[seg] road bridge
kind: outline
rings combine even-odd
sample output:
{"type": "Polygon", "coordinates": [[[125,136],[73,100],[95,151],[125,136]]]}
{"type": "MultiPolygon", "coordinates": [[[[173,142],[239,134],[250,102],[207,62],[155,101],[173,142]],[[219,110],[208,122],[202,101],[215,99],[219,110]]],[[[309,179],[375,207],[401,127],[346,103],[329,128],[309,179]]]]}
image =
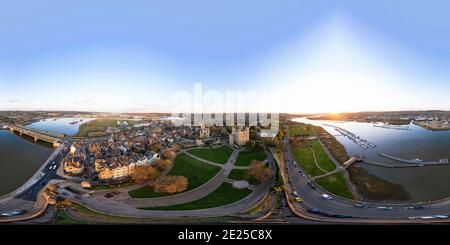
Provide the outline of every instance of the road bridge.
{"type": "Polygon", "coordinates": [[[62,139],[66,136],[63,134],[58,134],[47,132],[43,132],[38,130],[26,128],[26,127],[19,125],[9,125],[8,127],[10,131],[14,132],[18,132],[21,135],[25,134],[35,139],[33,140],[36,141],[41,140],[50,143],[52,143],[54,147],[58,147],[61,143],[62,139]]]}

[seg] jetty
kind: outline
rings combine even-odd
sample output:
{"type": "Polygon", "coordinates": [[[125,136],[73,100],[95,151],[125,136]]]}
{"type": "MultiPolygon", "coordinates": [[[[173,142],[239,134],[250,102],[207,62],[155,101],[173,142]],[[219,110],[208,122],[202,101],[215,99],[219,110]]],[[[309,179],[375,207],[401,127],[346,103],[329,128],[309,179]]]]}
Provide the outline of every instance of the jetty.
{"type": "Polygon", "coordinates": [[[391,156],[386,154],[380,153],[379,154],[379,155],[389,159],[392,160],[397,161],[403,163],[401,164],[392,164],[366,160],[363,161],[364,163],[376,166],[384,167],[389,168],[400,168],[419,167],[431,166],[444,165],[449,164],[449,159],[447,158],[441,159],[437,161],[423,161],[420,159],[413,159],[409,160],[391,156]]]}
{"type": "Polygon", "coordinates": [[[412,130],[409,127],[409,125],[399,125],[383,124],[374,124],[373,126],[375,127],[387,129],[400,130],[412,130]]]}
{"type": "Polygon", "coordinates": [[[370,142],[347,130],[336,126],[327,124],[322,124],[325,126],[327,126],[332,127],[342,135],[346,137],[353,142],[362,148],[365,149],[372,147],[376,147],[376,145],[375,144],[370,142]]]}
{"type": "Polygon", "coordinates": [[[440,159],[437,161],[423,161],[420,159],[413,159],[409,160],[391,156],[383,153],[379,153],[379,155],[392,160],[410,164],[421,164],[425,165],[440,164],[447,164],[449,163],[449,159],[448,158],[440,159]]]}

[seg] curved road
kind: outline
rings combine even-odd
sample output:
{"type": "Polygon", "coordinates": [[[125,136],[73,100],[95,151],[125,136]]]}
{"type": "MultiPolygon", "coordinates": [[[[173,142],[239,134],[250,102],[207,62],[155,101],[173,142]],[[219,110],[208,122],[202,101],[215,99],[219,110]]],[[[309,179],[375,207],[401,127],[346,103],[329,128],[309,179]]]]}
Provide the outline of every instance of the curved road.
{"type": "MultiPolygon", "coordinates": [[[[211,164],[223,167],[216,176],[201,186],[188,192],[160,198],[145,198],[139,199],[127,198],[123,199],[123,193],[119,194],[116,200],[113,196],[109,199],[103,196],[109,192],[114,192],[114,190],[97,192],[94,197],[85,197],[82,195],[74,195],[74,193],[66,192],[65,195],[90,208],[98,212],[112,215],[132,217],[157,218],[184,217],[215,217],[240,213],[251,208],[260,202],[266,195],[273,183],[274,177],[254,187],[253,191],[246,197],[234,203],[218,207],[199,210],[171,211],[147,210],[141,210],[136,208],[141,207],[154,207],[181,204],[190,202],[199,199],[208,195],[220,186],[226,179],[229,173],[233,168],[238,155],[242,150],[235,150],[230,157],[226,164],[219,164],[215,163],[211,164]]],[[[272,169],[276,168],[272,154],[268,153],[268,160],[272,169]]],[[[212,163],[203,159],[199,158],[197,159],[207,164],[212,163]]],[[[72,187],[82,191],[76,186],[72,185],[72,187]]]]}

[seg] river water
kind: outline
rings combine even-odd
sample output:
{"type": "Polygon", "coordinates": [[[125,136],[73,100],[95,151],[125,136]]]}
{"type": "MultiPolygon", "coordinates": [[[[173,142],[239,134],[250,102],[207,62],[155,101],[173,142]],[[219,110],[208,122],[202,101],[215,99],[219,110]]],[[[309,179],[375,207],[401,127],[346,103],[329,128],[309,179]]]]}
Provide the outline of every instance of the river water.
{"type": "Polygon", "coordinates": [[[96,118],[51,118],[49,119],[44,119],[26,126],[27,127],[32,129],[36,129],[42,131],[46,131],[54,133],[70,135],[70,136],[75,135],[78,131],[80,125],[93,120],[96,118]]]}
{"type": "MultiPolygon", "coordinates": [[[[312,124],[321,126],[334,136],[343,144],[350,155],[359,154],[364,156],[366,160],[392,164],[399,164],[399,163],[381,156],[378,153],[383,153],[392,156],[410,160],[417,158],[423,159],[423,161],[437,161],[437,160],[450,157],[450,131],[434,131],[428,130],[413,124],[409,124],[409,130],[398,130],[376,127],[370,123],[309,120],[305,118],[299,118],[294,121],[312,124]],[[370,142],[375,143],[376,147],[364,149],[336,131],[334,127],[325,125],[333,125],[347,130],[370,142]]],[[[357,163],[371,173],[391,182],[402,185],[411,195],[415,201],[426,201],[450,197],[450,164],[433,166],[406,168],[388,168],[371,165],[364,163],[357,163]]]]}
{"type": "MultiPolygon", "coordinates": [[[[52,145],[43,141],[34,142],[33,138],[23,135],[23,136],[13,133],[8,130],[0,130],[0,196],[7,194],[19,187],[27,181],[42,165],[51,154],[53,150],[52,145]]],[[[80,125],[89,121],[94,120],[93,118],[54,118],[39,121],[26,126],[27,127],[43,131],[69,135],[73,135],[77,133],[80,125]]]]}
{"type": "Polygon", "coordinates": [[[51,144],[39,141],[35,142],[31,137],[25,136],[20,136],[13,133],[8,130],[0,130],[0,196],[7,194],[19,187],[27,181],[41,166],[50,155],[53,149],[51,144]]]}

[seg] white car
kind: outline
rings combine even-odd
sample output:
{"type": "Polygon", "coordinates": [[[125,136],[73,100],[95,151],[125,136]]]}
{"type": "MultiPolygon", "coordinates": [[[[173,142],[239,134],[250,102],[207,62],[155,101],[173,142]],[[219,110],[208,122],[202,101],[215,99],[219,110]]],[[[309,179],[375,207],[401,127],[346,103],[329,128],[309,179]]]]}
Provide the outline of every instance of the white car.
{"type": "Polygon", "coordinates": [[[447,219],[450,217],[446,215],[434,215],[433,218],[440,219],[447,219]]]}
{"type": "Polygon", "coordinates": [[[331,200],[333,198],[327,194],[322,194],[321,197],[327,200],[331,200]]]}

